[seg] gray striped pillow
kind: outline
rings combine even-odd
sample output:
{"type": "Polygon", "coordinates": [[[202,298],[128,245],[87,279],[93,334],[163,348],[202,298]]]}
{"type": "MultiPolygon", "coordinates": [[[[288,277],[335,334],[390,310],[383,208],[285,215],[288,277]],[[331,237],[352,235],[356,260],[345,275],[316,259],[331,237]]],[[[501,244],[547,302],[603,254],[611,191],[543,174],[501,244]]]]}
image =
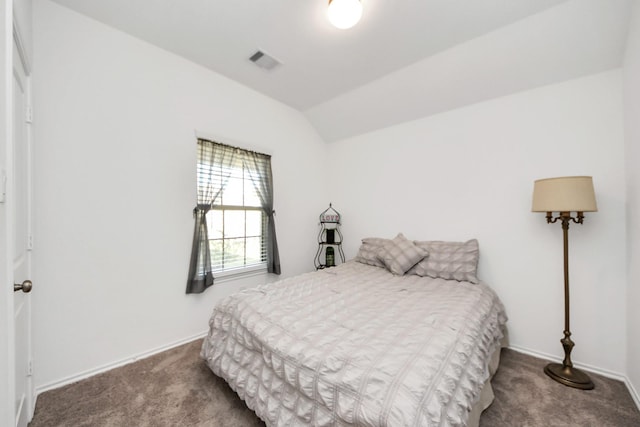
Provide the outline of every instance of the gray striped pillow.
{"type": "Polygon", "coordinates": [[[401,232],[396,237],[383,245],[378,252],[378,257],[382,260],[389,271],[396,275],[403,275],[415,265],[428,255],[428,251],[423,249],[407,239],[401,232]]]}
{"type": "Polygon", "coordinates": [[[476,238],[465,242],[425,241],[414,241],[416,245],[424,250],[428,251],[429,255],[413,267],[408,273],[420,276],[425,276],[450,280],[467,281],[475,284],[479,283],[477,276],[477,268],[479,256],[479,246],[476,238]]]}
{"type": "Polygon", "coordinates": [[[381,247],[385,244],[391,240],[388,239],[372,237],[362,239],[362,243],[354,260],[361,263],[378,267],[385,268],[385,264],[378,257],[378,253],[381,247]]]}

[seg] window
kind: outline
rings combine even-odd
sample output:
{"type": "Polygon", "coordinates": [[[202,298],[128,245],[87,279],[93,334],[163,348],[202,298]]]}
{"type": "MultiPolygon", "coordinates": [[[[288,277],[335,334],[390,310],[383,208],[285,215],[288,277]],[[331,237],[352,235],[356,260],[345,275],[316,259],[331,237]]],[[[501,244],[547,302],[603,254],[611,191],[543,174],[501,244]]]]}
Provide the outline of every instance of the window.
{"type": "Polygon", "coordinates": [[[194,210],[195,226],[187,289],[187,293],[200,293],[213,284],[215,275],[266,268],[269,273],[280,274],[280,262],[275,232],[271,162],[270,156],[202,139],[198,139],[197,179],[197,205],[194,210]]]}
{"type": "Polygon", "coordinates": [[[206,215],[207,219],[208,237],[212,270],[214,274],[245,267],[261,267],[266,268],[266,217],[248,172],[241,162],[228,168],[218,164],[213,166],[214,173],[213,177],[200,174],[198,181],[202,179],[213,179],[220,186],[227,181],[218,199],[218,203],[206,215]]]}

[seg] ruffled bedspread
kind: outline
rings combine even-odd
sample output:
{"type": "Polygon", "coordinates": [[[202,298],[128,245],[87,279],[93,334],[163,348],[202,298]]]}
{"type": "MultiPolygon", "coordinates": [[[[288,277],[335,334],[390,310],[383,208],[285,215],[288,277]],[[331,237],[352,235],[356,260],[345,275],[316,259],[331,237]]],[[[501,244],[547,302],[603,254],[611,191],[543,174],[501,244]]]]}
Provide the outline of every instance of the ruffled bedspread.
{"type": "Polygon", "coordinates": [[[270,426],[464,426],[469,413],[489,375],[488,363],[493,352],[499,347],[506,317],[502,303],[487,285],[415,276],[394,276],[385,269],[352,262],[337,267],[309,273],[238,293],[222,300],[215,308],[210,320],[210,331],[204,342],[201,355],[215,374],[225,379],[251,409],[270,426]]]}

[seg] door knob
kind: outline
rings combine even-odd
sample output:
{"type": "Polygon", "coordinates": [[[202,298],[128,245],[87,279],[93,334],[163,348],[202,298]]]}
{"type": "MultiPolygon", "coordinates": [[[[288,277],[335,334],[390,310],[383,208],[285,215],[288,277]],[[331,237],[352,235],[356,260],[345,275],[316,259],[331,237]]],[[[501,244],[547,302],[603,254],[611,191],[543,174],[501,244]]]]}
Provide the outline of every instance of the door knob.
{"type": "Polygon", "coordinates": [[[32,289],[33,285],[31,281],[30,280],[26,280],[21,284],[14,284],[14,292],[22,290],[25,293],[29,293],[32,289]]]}

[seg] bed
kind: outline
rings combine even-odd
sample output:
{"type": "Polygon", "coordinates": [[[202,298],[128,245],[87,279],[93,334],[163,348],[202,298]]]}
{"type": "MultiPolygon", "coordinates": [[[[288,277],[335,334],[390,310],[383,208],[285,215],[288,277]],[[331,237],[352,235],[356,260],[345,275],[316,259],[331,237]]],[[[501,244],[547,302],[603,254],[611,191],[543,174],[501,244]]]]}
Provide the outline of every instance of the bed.
{"type": "Polygon", "coordinates": [[[361,248],[356,259],[336,267],[309,273],[239,292],[224,299],[215,307],[209,323],[210,330],[203,343],[201,355],[213,372],[224,379],[257,415],[270,426],[450,426],[477,425],[480,413],[490,402],[493,396],[489,380],[496,368],[506,317],[502,303],[492,289],[482,282],[450,279],[416,274],[416,263],[402,275],[392,273],[376,249],[370,263],[362,261],[366,251],[361,248]]]}

